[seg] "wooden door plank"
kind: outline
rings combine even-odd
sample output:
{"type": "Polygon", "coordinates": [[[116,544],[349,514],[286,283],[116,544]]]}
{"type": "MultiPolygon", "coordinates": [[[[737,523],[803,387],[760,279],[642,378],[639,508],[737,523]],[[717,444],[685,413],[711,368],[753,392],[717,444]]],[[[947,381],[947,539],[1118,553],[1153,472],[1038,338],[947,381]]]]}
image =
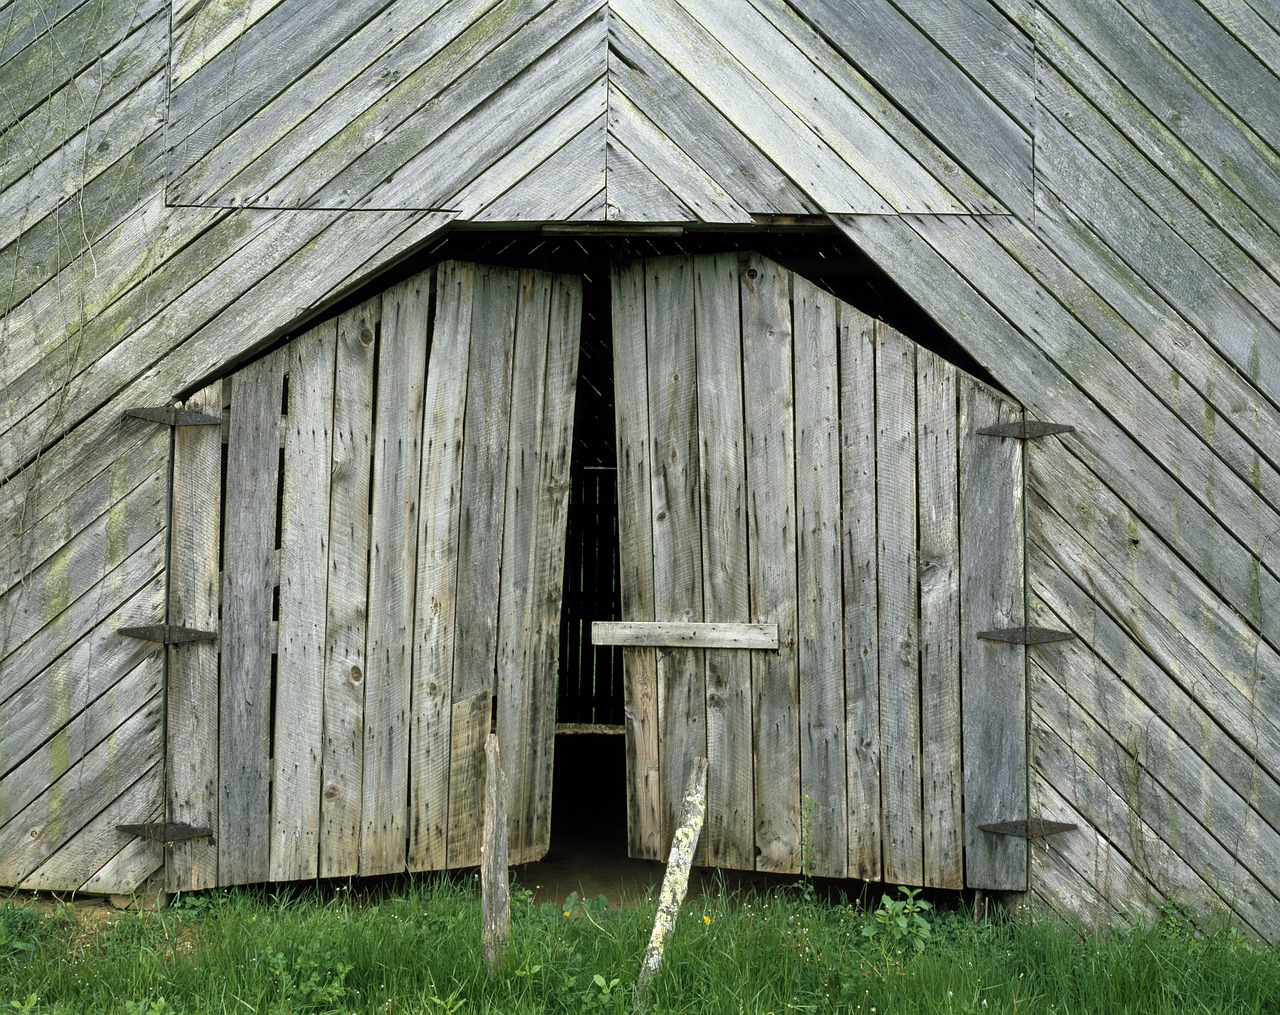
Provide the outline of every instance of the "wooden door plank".
{"type": "Polygon", "coordinates": [[[789,274],[770,262],[753,255],[740,274],[742,325],[747,484],[751,492],[749,517],[751,621],[778,624],[780,648],[776,654],[757,654],[752,661],[752,708],[755,791],[756,869],[793,872],[799,864],[801,815],[799,699],[797,653],[793,350],[789,274]]]}
{"type": "Polygon", "coordinates": [[[449,766],[447,865],[451,868],[479,865],[482,836],[485,759],[483,745],[491,729],[493,700],[492,692],[486,689],[461,700],[454,699],[451,708],[452,753],[449,766]]]}
{"type": "Polygon", "coordinates": [[[414,637],[412,713],[410,745],[410,835],[408,865],[413,870],[441,869],[445,866],[449,774],[451,702],[456,609],[465,399],[468,384],[474,269],[450,262],[436,268],[436,303],[425,397],[419,524],[419,545],[414,637]]]}
{"type": "Polygon", "coordinates": [[[377,297],[339,316],[337,324],[335,378],[332,436],[332,460],[329,507],[329,558],[326,594],[325,637],[323,772],[319,844],[319,874],[322,878],[357,874],[362,801],[369,536],[369,506],[373,441],[373,385],[376,331],[381,305],[377,297]]]}
{"type": "Polygon", "coordinates": [[[291,341],[286,358],[289,392],[282,485],[282,531],[280,557],[276,702],[273,762],[271,848],[271,880],[316,878],[319,858],[326,632],[326,601],[330,531],[329,516],[333,410],[337,325],[336,318],[291,341]]]}
{"type": "MultiPolygon", "coordinates": [[[[174,431],[170,518],[168,623],[216,632],[219,627],[219,556],[222,480],[222,427],[181,427],[174,431]]],[[[169,647],[166,699],[167,820],[201,827],[218,828],[218,777],[219,649],[216,641],[169,647]]],[[[217,848],[209,840],[191,840],[166,846],[166,889],[174,892],[214,887],[217,883],[217,848]]],[[[217,381],[187,399],[185,408],[221,417],[223,407],[222,384],[217,381]]]]}
{"type": "Polygon", "coordinates": [[[924,876],[930,887],[963,888],[962,765],[960,699],[960,563],[958,517],[957,435],[958,417],[956,368],[922,347],[916,353],[917,450],[919,550],[920,646],[924,876]]]}
{"type": "Polygon", "coordinates": [[[980,832],[983,823],[1027,818],[1027,714],[1025,648],[979,640],[978,631],[1025,625],[1023,546],[1023,442],[976,434],[977,428],[1020,419],[1020,410],[988,389],[973,383],[961,386],[959,433],[959,523],[961,566],[960,638],[962,687],[965,885],[972,888],[1020,890],[1027,886],[1028,845],[1023,839],[980,832]]]}
{"type": "Polygon", "coordinates": [[[876,420],[879,642],[880,736],[882,755],[882,798],[885,880],[893,883],[919,885],[924,883],[923,861],[918,602],[915,345],[883,324],[876,324],[876,420]]]}
{"type": "Polygon", "coordinates": [[[282,349],[244,366],[234,377],[227,456],[223,554],[219,752],[220,805],[217,839],[219,882],[227,885],[263,882],[269,878],[270,725],[273,643],[271,638],[276,514],[284,358],[282,349]]]}
{"type": "MultiPolygon", "coordinates": [[[[697,346],[699,474],[704,612],[712,623],[696,625],[704,638],[718,631],[743,645],[762,647],[748,639],[758,631],[767,647],[777,647],[777,633],[737,623],[749,617],[747,500],[740,305],[738,291],[738,258],[733,254],[694,260],[694,316],[697,346]]],[[[748,870],[754,867],[754,784],[752,766],[751,657],[743,652],[724,649],[706,652],[707,817],[702,843],[708,864],[748,870]]]]}
{"type": "MultiPolygon", "coordinates": [[[[695,338],[693,326],[693,278],[691,258],[666,258],[647,262],[645,292],[645,312],[647,333],[654,579],[653,587],[655,618],[702,622],[703,614],[695,338]]],[[[658,654],[658,695],[663,844],[674,835],[682,793],[694,758],[706,756],[706,697],[704,650],[675,648],[658,654]]]]}
{"type": "Polygon", "coordinates": [[[419,492],[430,291],[428,275],[418,275],[388,290],[382,297],[382,329],[379,343],[374,435],[373,490],[370,525],[367,660],[365,680],[364,746],[360,865],[361,874],[388,873],[404,869],[406,863],[410,686],[417,544],[417,496],[419,492]]]}
{"type": "Polygon", "coordinates": [[[513,861],[524,852],[532,825],[531,771],[528,767],[535,734],[529,728],[535,690],[545,677],[531,672],[537,643],[544,633],[534,615],[536,607],[533,573],[541,534],[536,513],[541,499],[537,479],[542,443],[547,377],[548,334],[552,278],[545,273],[521,272],[516,293],[511,415],[506,461],[506,492],[503,525],[502,567],[497,615],[496,730],[505,760],[507,779],[508,848],[513,861]]]}
{"type": "MultiPolygon", "coordinates": [[[[591,628],[592,642],[598,646],[607,645],[723,649],[751,649],[776,650],[779,646],[777,625],[709,622],[686,622],[594,621],[591,628]]],[[[703,553],[705,558],[708,552],[718,558],[724,553],[723,542],[714,549],[703,553]]]]}
{"type": "Polygon", "coordinates": [[[510,852],[512,863],[542,858],[550,844],[552,778],[561,603],[564,585],[564,563],[573,432],[582,316],[582,288],[577,279],[555,278],[548,322],[546,395],[542,423],[543,437],[535,486],[536,538],[534,564],[530,578],[533,589],[530,631],[538,633],[526,653],[529,740],[523,806],[525,828],[519,853],[510,852]]]}
{"type": "Polygon", "coordinates": [[[795,432],[797,579],[797,663],[799,675],[801,793],[804,804],[805,855],[802,862],[807,874],[844,878],[848,861],[848,814],[842,609],[841,492],[839,430],[838,311],[836,298],[796,275],[792,282],[795,353],[795,432]]]}
{"type": "MultiPolygon", "coordinates": [[[[618,510],[621,614],[624,620],[653,621],[653,541],[650,480],[647,339],[645,312],[645,273],[642,261],[616,267],[611,276],[618,494],[618,510]]],[[[650,648],[627,648],[623,650],[628,800],[628,852],[630,856],[657,860],[662,857],[657,696],[657,650],[650,648]]]]}
{"type": "Polygon", "coordinates": [[[874,320],[847,305],[840,305],[840,366],[842,549],[845,706],[849,843],[848,876],[879,881],[882,869],[879,668],[879,627],[877,605],[878,542],[876,514],[876,433],[874,320]]]}

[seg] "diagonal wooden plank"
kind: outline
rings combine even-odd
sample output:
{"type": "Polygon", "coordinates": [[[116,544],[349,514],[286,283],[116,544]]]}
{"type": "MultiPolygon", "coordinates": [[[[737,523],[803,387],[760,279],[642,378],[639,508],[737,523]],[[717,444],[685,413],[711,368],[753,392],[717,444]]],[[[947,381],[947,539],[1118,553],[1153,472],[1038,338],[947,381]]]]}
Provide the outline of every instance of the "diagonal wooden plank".
{"type": "Polygon", "coordinates": [[[623,145],[616,137],[610,136],[607,146],[605,180],[609,220],[644,222],[683,222],[697,217],[644,162],[623,145]]]}

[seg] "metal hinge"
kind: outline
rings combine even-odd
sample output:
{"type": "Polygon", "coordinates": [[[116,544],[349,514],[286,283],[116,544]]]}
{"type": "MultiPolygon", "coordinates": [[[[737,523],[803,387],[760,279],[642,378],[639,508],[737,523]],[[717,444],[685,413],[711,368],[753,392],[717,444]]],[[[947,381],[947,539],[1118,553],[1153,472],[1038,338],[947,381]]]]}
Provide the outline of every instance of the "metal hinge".
{"type": "Polygon", "coordinates": [[[157,407],[133,407],[125,410],[125,416],[143,419],[164,424],[171,427],[185,426],[222,425],[222,415],[215,415],[169,406],[159,406],[157,407]]]}
{"type": "Polygon", "coordinates": [[[174,625],[160,625],[119,628],[117,634],[168,645],[217,640],[217,632],[200,630],[174,625]]]}
{"type": "Polygon", "coordinates": [[[982,631],[977,634],[979,639],[1010,644],[1031,645],[1070,640],[1076,637],[1075,633],[1039,627],[1020,627],[982,631]]]}
{"type": "Polygon", "coordinates": [[[1069,425],[1030,420],[996,425],[979,428],[976,432],[979,434],[1013,438],[1023,440],[1035,439],[1047,436],[1074,432],[1075,428],[1069,425]]]}
{"type": "Polygon", "coordinates": [[[206,827],[199,827],[179,823],[152,822],[137,824],[121,824],[116,826],[118,831],[153,841],[164,843],[201,839],[213,840],[213,829],[206,827]]]}
{"type": "Polygon", "coordinates": [[[1030,840],[1077,829],[1077,824],[1039,819],[1024,819],[983,824],[979,826],[980,830],[991,833],[1018,837],[1030,840]]]}

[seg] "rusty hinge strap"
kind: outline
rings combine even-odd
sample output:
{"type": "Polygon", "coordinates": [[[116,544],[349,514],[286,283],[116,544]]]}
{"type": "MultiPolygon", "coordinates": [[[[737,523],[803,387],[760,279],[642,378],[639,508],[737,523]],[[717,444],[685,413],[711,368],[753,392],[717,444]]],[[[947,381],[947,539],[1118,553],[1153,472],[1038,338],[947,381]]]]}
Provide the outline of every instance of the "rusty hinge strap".
{"type": "Polygon", "coordinates": [[[976,432],[979,434],[1013,438],[1023,440],[1035,439],[1047,436],[1074,432],[1075,428],[1070,425],[1028,420],[979,428],[976,432]]]}
{"type": "Polygon", "coordinates": [[[175,625],[162,625],[118,628],[118,634],[143,640],[158,642],[168,645],[217,640],[217,632],[194,629],[175,625]]]}
{"type": "Polygon", "coordinates": [[[155,407],[133,407],[125,410],[125,415],[164,424],[171,427],[199,425],[221,425],[222,420],[221,416],[177,408],[173,406],[159,406],[155,407]]]}
{"type": "Polygon", "coordinates": [[[1014,836],[1030,840],[1077,829],[1077,824],[1039,819],[1025,819],[990,823],[979,825],[980,830],[991,833],[1014,836]]]}
{"type": "Polygon", "coordinates": [[[178,823],[153,822],[137,824],[121,824],[116,826],[118,831],[153,841],[165,843],[205,838],[212,840],[213,832],[211,828],[194,826],[178,823]]]}
{"type": "Polygon", "coordinates": [[[980,639],[1011,644],[1032,645],[1069,640],[1076,637],[1075,633],[1039,627],[1020,627],[1014,628],[982,631],[977,634],[980,639]]]}

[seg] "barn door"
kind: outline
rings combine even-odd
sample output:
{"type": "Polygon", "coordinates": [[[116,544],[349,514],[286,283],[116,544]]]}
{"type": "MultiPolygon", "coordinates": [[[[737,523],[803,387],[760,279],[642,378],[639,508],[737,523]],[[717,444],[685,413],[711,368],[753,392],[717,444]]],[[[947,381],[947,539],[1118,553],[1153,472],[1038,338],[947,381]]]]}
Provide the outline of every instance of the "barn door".
{"type": "Polygon", "coordinates": [[[168,882],[177,888],[465,866],[478,863],[485,736],[496,728],[508,774],[511,862],[541,857],[548,845],[558,623],[581,296],[576,279],[448,262],[418,276],[311,330],[193,397],[192,407],[227,414],[224,443],[195,427],[181,432],[174,467],[171,623],[218,631],[219,641],[171,648],[168,721],[171,821],[215,830],[213,837],[170,844],[168,882]]]}
{"type": "Polygon", "coordinates": [[[1022,452],[1017,441],[977,434],[977,428],[1020,418],[1019,407],[923,348],[767,260],[729,256],[659,259],[618,268],[613,288],[623,620],[777,624],[778,649],[694,648],[662,643],[624,648],[631,853],[659,859],[670,842],[684,781],[694,756],[709,757],[707,818],[699,862],[748,869],[792,871],[948,887],[1025,888],[1026,843],[980,830],[985,823],[1026,817],[1026,714],[1022,650],[976,638],[978,631],[1022,626],[1022,452]]]}

